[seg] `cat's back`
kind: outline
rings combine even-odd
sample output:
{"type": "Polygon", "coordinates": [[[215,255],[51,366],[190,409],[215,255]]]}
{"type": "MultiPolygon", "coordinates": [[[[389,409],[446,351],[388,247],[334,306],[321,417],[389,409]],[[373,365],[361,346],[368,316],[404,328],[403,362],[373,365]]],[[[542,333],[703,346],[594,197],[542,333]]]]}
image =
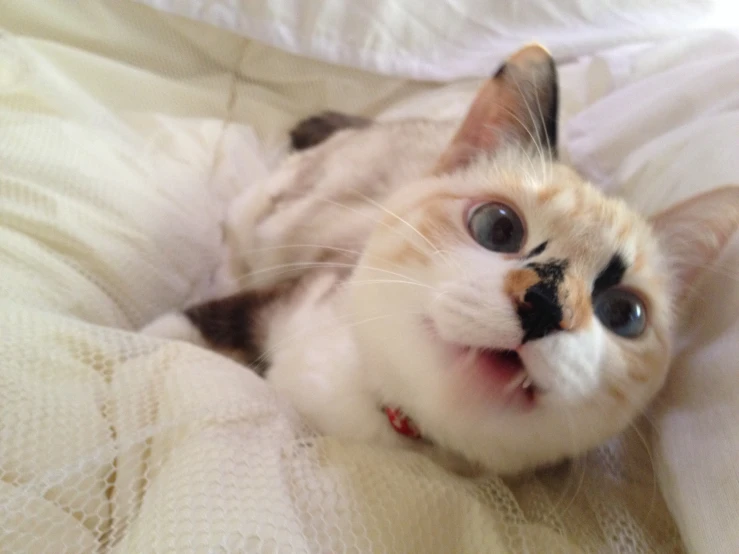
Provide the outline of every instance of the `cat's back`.
{"type": "Polygon", "coordinates": [[[228,244],[232,257],[230,271],[239,279],[240,286],[256,286],[296,276],[313,267],[333,265],[337,271],[349,270],[356,261],[373,224],[381,217],[383,200],[400,187],[429,172],[457,127],[455,122],[440,122],[419,119],[369,124],[361,128],[349,128],[338,130],[319,144],[290,156],[268,180],[249,189],[230,208],[226,231],[228,244]]]}

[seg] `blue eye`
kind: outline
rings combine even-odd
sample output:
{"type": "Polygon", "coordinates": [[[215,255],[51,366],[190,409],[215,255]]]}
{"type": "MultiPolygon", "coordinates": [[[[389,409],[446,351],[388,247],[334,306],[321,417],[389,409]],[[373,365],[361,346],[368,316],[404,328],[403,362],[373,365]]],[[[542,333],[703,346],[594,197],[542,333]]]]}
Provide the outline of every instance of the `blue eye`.
{"type": "Polygon", "coordinates": [[[611,288],[600,293],[594,300],[594,310],[595,314],[604,326],[614,333],[625,338],[637,338],[643,333],[646,327],[646,309],[640,298],[635,294],[627,290],[616,288],[611,288]]]}
{"type": "Polygon", "coordinates": [[[469,216],[468,225],[471,236],[479,244],[490,251],[505,253],[517,253],[522,247],[524,236],[524,227],[522,221],[512,208],[500,203],[493,202],[477,206],[469,216]]]}

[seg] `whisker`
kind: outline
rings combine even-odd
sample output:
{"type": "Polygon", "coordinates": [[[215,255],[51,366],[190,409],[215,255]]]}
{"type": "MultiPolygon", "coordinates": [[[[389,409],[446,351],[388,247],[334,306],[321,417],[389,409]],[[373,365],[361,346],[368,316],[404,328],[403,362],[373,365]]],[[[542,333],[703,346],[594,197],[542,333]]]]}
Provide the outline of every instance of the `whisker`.
{"type": "Polygon", "coordinates": [[[652,476],[651,483],[651,488],[649,509],[647,511],[647,516],[651,515],[656,503],[657,490],[656,467],[649,443],[640,430],[635,422],[631,422],[629,426],[635,433],[643,445],[649,460],[650,474],[652,476]]]}
{"type": "Polygon", "coordinates": [[[371,204],[380,209],[387,214],[395,218],[406,226],[422,239],[423,239],[428,246],[436,253],[437,249],[435,245],[413,225],[402,217],[378,202],[359,191],[353,191],[359,196],[371,204]]]}
{"type": "MultiPolygon", "coordinates": [[[[583,486],[587,470],[586,466],[580,458],[572,461],[572,467],[580,467],[581,471],[574,492],[567,503],[561,511],[559,507],[564,500],[568,492],[569,485],[563,490],[558,499],[554,504],[547,517],[552,517],[556,514],[560,516],[566,513],[574,503],[583,486]]],[[[568,425],[568,434],[570,441],[573,445],[571,449],[574,450],[574,426],[570,411],[565,408],[565,413],[568,425]]]]}
{"type": "Polygon", "coordinates": [[[240,282],[250,277],[261,274],[284,268],[293,268],[297,269],[306,267],[311,268],[333,268],[337,269],[356,268],[360,267],[374,271],[385,273],[404,279],[408,279],[412,281],[417,281],[406,275],[382,268],[360,264],[356,264],[336,262],[293,262],[291,263],[279,264],[265,268],[249,272],[238,277],[236,282],[240,282]]]}
{"type": "Polygon", "coordinates": [[[423,315],[423,312],[410,311],[406,312],[388,313],[364,319],[348,324],[344,324],[346,320],[351,320],[353,316],[350,314],[337,319],[340,320],[338,324],[325,325],[317,328],[313,327],[308,328],[304,327],[273,345],[254,360],[254,366],[262,362],[267,361],[270,356],[285,344],[301,336],[318,331],[322,331],[339,330],[343,328],[347,329],[370,322],[396,316],[405,315],[423,315]]]}
{"type": "MultiPolygon", "coordinates": [[[[352,254],[356,255],[357,260],[365,253],[360,250],[336,247],[320,244],[297,243],[295,244],[291,244],[258,248],[249,249],[244,252],[249,253],[253,253],[266,252],[278,250],[285,250],[303,248],[315,248],[325,250],[329,250],[333,252],[352,254]]],[[[403,267],[403,265],[386,257],[371,254],[371,258],[381,262],[390,264],[397,267],[403,267]]]]}
{"type": "Polygon", "coordinates": [[[437,290],[435,287],[417,282],[415,282],[404,280],[376,279],[367,279],[365,280],[353,280],[344,282],[340,285],[342,288],[346,288],[359,284],[381,284],[385,283],[390,284],[406,284],[416,286],[433,290],[437,290]]]}
{"type": "MultiPolygon", "coordinates": [[[[363,212],[327,198],[319,198],[320,200],[330,204],[363,216],[375,223],[381,225],[395,234],[402,239],[407,239],[398,229],[379,218],[373,217],[369,214],[363,212]]],[[[354,189],[353,193],[362,200],[369,204],[379,208],[390,214],[390,211],[374,200],[358,191],[354,189]]],[[[394,214],[391,214],[402,220],[424,239],[436,253],[436,247],[415,228],[394,214]]],[[[419,253],[424,255],[428,253],[421,249],[415,244],[409,242],[410,246],[419,253]]]]}
{"type": "MultiPolygon", "coordinates": [[[[356,198],[385,212],[399,220],[410,228],[428,244],[432,250],[432,255],[443,253],[434,244],[411,224],[375,200],[357,190],[352,191],[356,198]]],[[[402,239],[408,238],[396,228],[378,217],[374,217],[370,214],[361,211],[326,197],[318,197],[317,199],[324,202],[357,214],[377,224],[381,225],[402,239]]],[[[408,244],[417,252],[424,255],[428,253],[410,240],[408,244]]],[[[442,254],[442,260],[447,263],[451,261],[442,254]]]]}

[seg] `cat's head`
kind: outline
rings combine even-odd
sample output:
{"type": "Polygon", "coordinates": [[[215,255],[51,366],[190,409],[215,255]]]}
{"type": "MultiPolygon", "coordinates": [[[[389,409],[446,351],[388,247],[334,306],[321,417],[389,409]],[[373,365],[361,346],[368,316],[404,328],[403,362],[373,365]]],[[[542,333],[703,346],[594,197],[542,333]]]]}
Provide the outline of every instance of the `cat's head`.
{"type": "Polygon", "coordinates": [[[581,453],[622,430],[640,413],[664,383],[670,359],[672,330],[678,307],[700,267],[716,257],[738,225],[739,188],[727,188],[702,195],[648,219],[632,211],[623,201],[606,196],[556,160],[557,77],[552,59],[541,47],[530,46],[517,53],[482,87],[454,139],[426,178],[405,187],[386,204],[387,215],[377,226],[350,285],[357,337],[368,363],[368,377],[383,402],[407,412],[428,440],[499,473],[514,472],[581,453]]]}

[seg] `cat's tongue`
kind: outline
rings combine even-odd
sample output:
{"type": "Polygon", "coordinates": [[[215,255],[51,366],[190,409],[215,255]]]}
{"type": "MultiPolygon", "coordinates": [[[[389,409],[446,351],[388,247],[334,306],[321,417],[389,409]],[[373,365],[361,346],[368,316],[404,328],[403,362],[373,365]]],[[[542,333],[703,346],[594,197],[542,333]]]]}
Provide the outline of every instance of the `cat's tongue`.
{"type": "Polygon", "coordinates": [[[478,358],[479,367],[497,383],[503,386],[507,385],[515,379],[519,378],[523,369],[523,364],[519,356],[515,351],[505,350],[484,350],[479,353],[478,358]]]}

